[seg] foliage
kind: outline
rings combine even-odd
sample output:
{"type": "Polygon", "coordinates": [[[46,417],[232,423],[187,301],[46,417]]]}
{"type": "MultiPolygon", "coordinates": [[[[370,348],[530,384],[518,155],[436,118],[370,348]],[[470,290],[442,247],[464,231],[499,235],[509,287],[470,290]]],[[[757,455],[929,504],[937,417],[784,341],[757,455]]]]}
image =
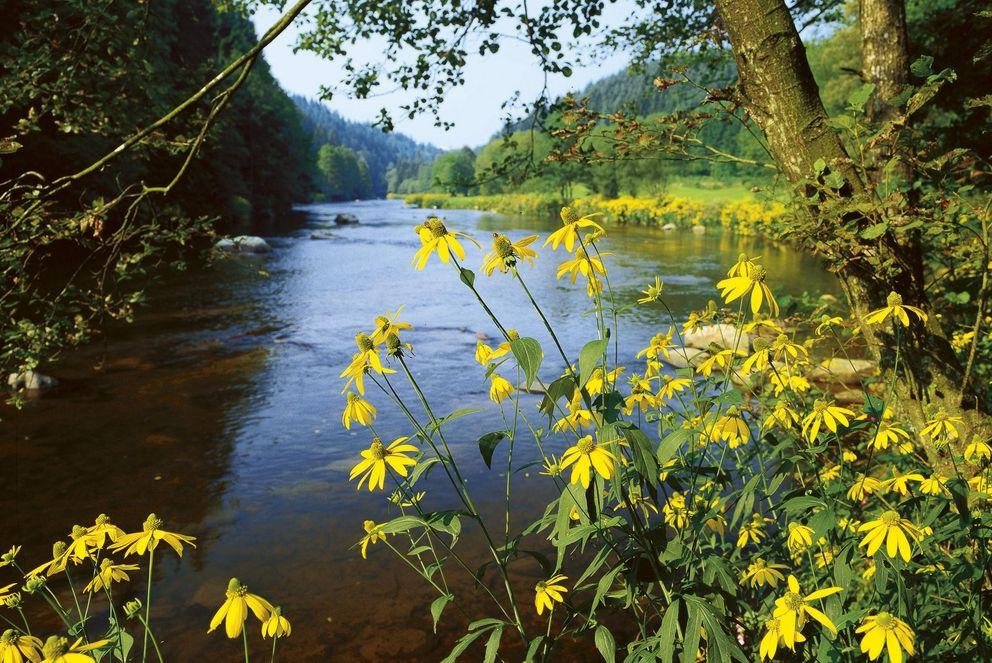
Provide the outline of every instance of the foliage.
{"type": "Polygon", "coordinates": [[[332,200],[345,200],[367,198],[371,194],[372,186],[368,166],[362,157],[349,148],[325,143],[317,152],[317,168],[320,174],[317,184],[317,189],[323,197],[332,200]]]}
{"type": "Polygon", "coordinates": [[[470,148],[465,147],[461,149],[443,153],[434,162],[431,169],[432,183],[436,185],[442,190],[450,194],[467,194],[475,183],[475,155],[470,148]]]}
{"type": "Polygon", "coordinates": [[[294,108],[259,58],[219,83],[214,97],[188,109],[132,147],[114,152],[124,140],[167,114],[257,41],[251,24],[239,15],[219,12],[208,1],[140,4],[62,0],[54,3],[12,2],[4,6],[11,25],[0,38],[0,53],[6,72],[0,112],[4,148],[0,157],[0,270],[3,286],[0,303],[0,372],[27,370],[53,358],[61,349],[87,340],[107,319],[130,320],[141,301],[144,284],[164,270],[180,270],[199,258],[215,232],[272,224],[305,195],[310,183],[306,144],[294,108]],[[114,167],[89,168],[109,154],[114,167]]]}
{"type": "Polygon", "coordinates": [[[894,291],[885,305],[861,319],[819,314],[780,319],[774,280],[757,257],[741,256],[717,285],[722,302],[677,321],[665,304],[666,285],[657,278],[636,302],[659,318],[658,334],[634,357],[619,354],[618,317],[634,303],[615,299],[604,236],[614,219],[583,216],[571,207],[561,210],[562,225],[544,243],[567,253],[557,271],[590,299],[589,340],[580,350],[565,348],[526,283],[521,264],[534,259],[533,236],[515,241],[498,233],[483,263],[487,274],[514,282],[513,306],[484,297],[463,242],[471,239],[432,216],[419,229],[418,269],[435,255],[452,269],[500,332],[497,345],[479,341],[474,355],[506,425],[497,431],[478,430],[481,461],[506,477],[501,512],[481,514],[449,443],[454,430],[465,431],[473,411],[437,412],[417,381],[416,363],[428,360],[405,341],[408,326],[391,313],[377,318],[370,333],[356,336],[358,351],[346,372],[349,407],[377,400],[396,406],[411,424],[407,431],[377,431],[373,416],[366,420],[372,440],[350,478],[375,476],[394,517],[382,523],[366,521],[362,555],[380,548],[404,561],[436,593],[430,611],[436,623],[450,604],[485,602],[489,616],[472,622],[449,656],[494,659],[511,639],[532,660],[550,660],[564,639],[583,639],[607,660],[821,660],[878,659],[884,649],[892,662],[917,653],[928,659],[988,658],[992,650],[992,623],[988,618],[992,450],[983,437],[965,437],[961,419],[933,409],[918,428],[906,418],[898,384],[908,376],[903,363],[885,380],[872,369],[841,405],[829,385],[832,368],[857,351],[864,333],[891,333],[897,354],[914,324],[928,321],[934,313],[906,305],[894,291]],[[553,496],[537,520],[517,528],[520,495],[511,477],[536,465],[553,496]],[[524,316],[527,309],[544,325],[551,345],[518,334],[496,309],[524,316]],[[476,571],[460,553],[459,540],[478,535],[490,556],[476,571]],[[448,579],[460,572],[475,574],[478,597],[452,596],[448,579]],[[448,483],[460,502],[457,509],[435,511],[431,497],[438,482],[448,483]],[[690,356],[682,341],[706,327],[713,340],[706,352],[690,356]],[[539,399],[525,394],[532,383],[539,387],[539,399]],[[521,575],[538,581],[522,588],[521,575]]]}

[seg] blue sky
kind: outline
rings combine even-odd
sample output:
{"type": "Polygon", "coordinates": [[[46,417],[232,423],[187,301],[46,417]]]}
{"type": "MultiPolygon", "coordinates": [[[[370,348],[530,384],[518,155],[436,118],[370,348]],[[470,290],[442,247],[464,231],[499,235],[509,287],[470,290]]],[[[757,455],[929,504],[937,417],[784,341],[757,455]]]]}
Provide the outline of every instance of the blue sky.
{"type": "MultiPolygon", "coordinates": [[[[411,120],[394,111],[395,129],[418,140],[446,148],[482,145],[501,128],[506,111],[499,106],[519,91],[523,101],[531,101],[539,95],[544,79],[526,45],[507,40],[496,55],[470,57],[466,70],[466,83],[450,92],[441,110],[443,119],[455,123],[455,128],[446,131],[433,125],[433,119],[428,115],[411,120]]],[[[275,76],[287,91],[315,98],[321,85],[332,86],[340,80],[342,69],[338,63],[322,60],[308,53],[293,54],[292,48],[298,33],[295,28],[290,28],[265,49],[265,56],[275,76]]],[[[548,83],[551,94],[557,95],[582,88],[588,83],[623,69],[627,62],[627,54],[618,54],[596,63],[574,63],[572,76],[551,78],[548,83]]],[[[401,92],[360,101],[338,93],[328,105],[344,116],[355,121],[372,121],[382,107],[395,111],[411,97],[401,92]]],[[[357,45],[351,54],[357,61],[380,62],[383,57],[382,45],[371,42],[357,45]]],[[[278,19],[278,13],[271,8],[263,7],[252,18],[260,35],[278,19]]],[[[618,17],[626,11],[621,2],[607,9],[618,17]]]]}

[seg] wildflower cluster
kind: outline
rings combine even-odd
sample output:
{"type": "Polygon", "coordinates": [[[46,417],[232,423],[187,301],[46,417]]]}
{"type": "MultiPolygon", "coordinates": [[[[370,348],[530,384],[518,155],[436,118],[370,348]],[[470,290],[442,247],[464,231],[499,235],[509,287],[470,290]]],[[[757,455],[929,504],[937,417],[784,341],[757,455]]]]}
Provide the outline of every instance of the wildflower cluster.
{"type": "MultiPolygon", "coordinates": [[[[497,652],[506,632],[522,638],[530,660],[548,660],[560,639],[589,636],[608,660],[624,647],[628,661],[667,658],[727,660],[838,658],[900,661],[921,652],[932,658],[989,651],[987,610],[990,518],[992,449],[986,436],[969,429],[961,418],[936,409],[921,418],[898,399],[899,365],[880,381],[876,365],[851,358],[858,335],[874,328],[891,330],[927,320],[927,313],[891,295],[883,307],[850,320],[823,309],[782,319],[772,280],[758,257],[743,254],[716,285],[723,303],[678,319],[669,314],[643,348],[623,363],[614,338],[620,306],[609,282],[608,255],[598,249],[607,229],[605,221],[566,207],[543,246],[569,253],[556,270],[593,300],[592,339],[576,351],[565,347],[517,267],[538,259],[535,236],[515,240],[498,233],[482,263],[485,274],[514,280],[532,312],[527,324],[542,324],[555,349],[547,354],[538,339],[522,336],[492,312],[463,256],[448,242],[451,267],[489,316],[501,339],[477,341],[474,356],[491,399],[502,412],[505,427],[477,437],[483,463],[505,477],[502,515],[481,515],[448,442],[452,421],[463,431],[468,410],[439,416],[400,351],[381,364],[377,340],[369,339],[352,365],[364,371],[411,423],[388,447],[375,434],[350,475],[371,490],[389,488],[388,503],[399,512],[387,522],[365,521],[358,543],[363,558],[377,542],[402,559],[437,593],[430,610],[435,622],[454,599],[447,573],[471,568],[457,547],[464,519],[471,520],[491,556],[473,575],[494,616],[473,623],[456,647],[456,655],[485,635],[488,651],[497,652]],[[531,465],[554,496],[540,518],[520,530],[512,529],[518,475],[531,465]],[[418,483],[442,471],[461,504],[454,510],[430,511],[418,483]],[[541,566],[532,594],[522,601],[519,577],[541,566]],[[418,399],[409,404],[392,381],[399,372],[418,399]],[[623,612],[630,627],[608,628],[600,616],[623,612]],[[855,369],[837,377],[845,361],[855,369]]],[[[348,395],[347,422],[371,426],[375,408],[355,394],[348,395]]],[[[637,304],[667,313],[661,276],[642,289],[637,304]]],[[[427,253],[447,262],[436,237],[466,238],[447,230],[423,239],[416,266],[427,253]]]]}
{"type": "MultiPolygon", "coordinates": [[[[0,661],[14,663],[95,663],[102,660],[147,661],[153,654],[160,663],[164,660],[151,625],[152,575],[157,551],[162,543],[182,557],[187,548],[195,548],[195,537],[165,529],[163,520],[152,514],[147,517],[139,531],[126,532],[101,513],[90,526],[73,526],[68,539],[53,543],[51,559],[25,572],[19,561],[21,546],[14,546],[0,557],[0,568],[9,567],[22,576],[20,591],[13,591],[17,582],[0,588],[0,603],[20,619],[4,618],[11,627],[0,635],[0,661]],[[24,595],[44,601],[65,627],[65,635],[56,633],[43,640],[36,636],[27,615],[24,595]],[[133,592],[127,585],[133,573],[142,571],[141,560],[147,560],[147,582],[143,599],[133,599],[122,604],[115,599],[133,592]],[[125,630],[124,619],[136,619],[142,632],[140,650],[135,638],[125,630]],[[80,573],[89,580],[80,587],[80,573]],[[73,602],[67,605],[65,587],[73,602]],[[100,621],[105,613],[107,622],[101,628],[100,621]]],[[[262,637],[273,638],[272,657],[274,661],[276,640],[290,634],[290,623],[266,600],[250,593],[235,579],[231,579],[226,600],[211,621],[210,632],[223,621],[228,638],[243,637],[245,661],[249,660],[248,642],[243,632],[248,609],[260,620],[262,637]]]]}

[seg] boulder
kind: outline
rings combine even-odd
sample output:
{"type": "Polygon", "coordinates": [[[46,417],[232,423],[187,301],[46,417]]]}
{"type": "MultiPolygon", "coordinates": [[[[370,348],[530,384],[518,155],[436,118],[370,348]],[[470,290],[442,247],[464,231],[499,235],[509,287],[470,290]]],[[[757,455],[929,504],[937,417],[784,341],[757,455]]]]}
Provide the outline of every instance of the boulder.
{"type": "Polygon", "coordinates": [[[840,405],[862,405],[866,402],[865,392],[857,390],[844,389],[833,394],[834,400],[840,405]]]}
{"type": "Polygon", "coordinates": [[[862,359],[832,358],[822,362],[810,372],[810,377],[817,381],[832,381],[844,384],[857,384],[863,379],[873,376],[878,368],[874,361],[862,359]]]}
{"type": "Polygon", "coordinates": [[[751,343],[751,338],[748,333],[739,331],[733,325],[724,323],[706,325],[694,330],[690,330],[683,335],[683,344],[688,347],[707,350],[713,343],[728,349],[734,348],[736,340],[739,350],[749,350],[751,343]],[[740,340],[736,339],[739,332],[740,340]]]}
{"type": "Polygon", "coordinates": [[[335,236],[331,233],[319,231],[310,233],[310,240],[327,240],[334,239],[335,236]]]}
{"type": "Polygon", "coordinates": [[[271,251],[271,247],[262,237],[242,235],[223,239],[217,242],[214,248],[221,251],[238,253],[255,254],[267,253],[271,251]]]}
{"type": "Polygon", "coordinates": [[[700,224],[696,224],[691,227],[691,231],[695,234],[702,234],[706,232],[706,227],[700,224]]]}
{"type": "Polygon", "coordinates": [[[337,214],[334,219],[334,223],[337,225],[349,225],[358,224],[359,222],[358,218],[352,214],[344,213],[346,214],[337,214]]]}
{"type": "Polygon", "coordinates": [[[8,377],[8,386],[15,391],[22,389],[30,391],[40,391],[49,389],[58,385],[58,380],[35,371],[30,370],[19,373],[11,373],[8,377]]]}
{"type": "Polygon", "coordinates": [[[661,230],[666,231],[672,231],[677,230],[677,228],[676,224],[672,223],[667,223],[667,224],[662,225],[661,230]]]}
{"type": "Polygon", "coordinates": [[[710,357],[710,353],[701,349],[689,347],[683,348],[674,348],[670,350],[670,356],[666,358],[662,355],[659,356],[668,364],[676,368],[687,368],[691,366],[695,367],[710,357]]]}

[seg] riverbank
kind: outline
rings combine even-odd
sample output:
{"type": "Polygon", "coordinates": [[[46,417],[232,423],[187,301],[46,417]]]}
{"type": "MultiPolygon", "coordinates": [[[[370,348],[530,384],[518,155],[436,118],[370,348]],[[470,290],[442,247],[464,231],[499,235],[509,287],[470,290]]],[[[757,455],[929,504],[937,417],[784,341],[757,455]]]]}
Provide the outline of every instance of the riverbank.
{"type": "Polygon", "coordinates": [[[543,217],[555,217],[563,205],[570,204],[583,214],[601,214],[613,223],[649,226],[670,230],[680,229],[721,228],[740,235],[778,238],[784,232],[789,211],[785,204],[776,200],[761,200],[755,194],[728,201],[721,199],[702,200],[686,196],[666,194],[654,197],[622,196],[610,199],[598,195],[581,197],[571,201],[566,201],[557,196],[538,194],[506,194],[475,196],[458,196],[440,193],[420,193],[399,196],[406,204],[427,209],[472,209],[519,216],[543,217]]]}

